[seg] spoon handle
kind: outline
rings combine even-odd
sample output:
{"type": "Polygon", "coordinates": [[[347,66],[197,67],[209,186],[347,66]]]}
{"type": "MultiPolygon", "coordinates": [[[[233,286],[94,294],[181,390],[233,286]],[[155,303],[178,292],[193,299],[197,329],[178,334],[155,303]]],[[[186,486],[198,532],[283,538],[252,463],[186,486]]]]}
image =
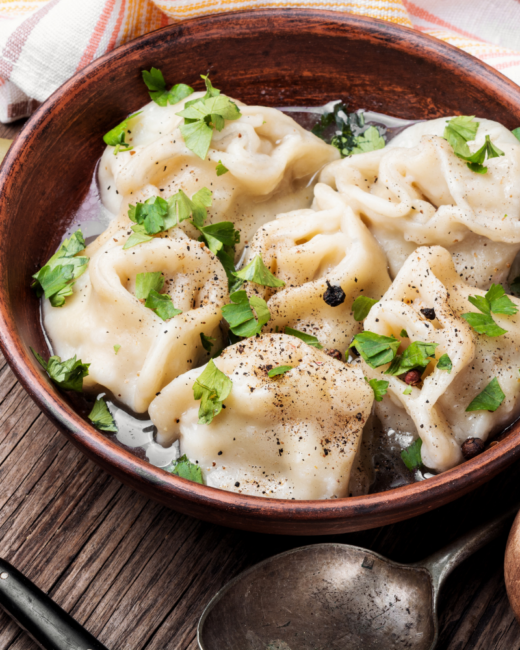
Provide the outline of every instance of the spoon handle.
{"type": "Polygon", "coordinates": [[[426,568],[432,575],[434,600],[436,601],[442,584],[452,570],[471,555],[491,541],[501,535],[510,525],[519,508],[518,504],[494,519],[470,531],[439,551],[413,566],[426,568]]]}
{"type": "Polygon", "coordinates": [[[47,595],[5,560],[0,559],[0,605],[29,635],[43,650],[108,650],[98,641],[86,630],[47,595]]]}

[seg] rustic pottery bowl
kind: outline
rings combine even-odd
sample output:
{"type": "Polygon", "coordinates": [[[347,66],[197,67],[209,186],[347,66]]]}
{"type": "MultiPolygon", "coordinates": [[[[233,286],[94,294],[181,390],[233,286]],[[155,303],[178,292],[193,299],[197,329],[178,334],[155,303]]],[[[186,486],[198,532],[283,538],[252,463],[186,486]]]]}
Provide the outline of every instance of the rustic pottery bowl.
{"type": "Polygon", "coordinates": [[[104,149],[102,134],[149,100],[140,70],[159,65],[168,79],[203,87],[199,75],[210,72],[213,84],[245,102],[271,105],[319,105],[340,97],[354,109],[361,107],[409,119],[433,118],[453,114],[478,114],[498,121],[511,129],[520,125],[520,88],[491,68],[452,46],[401,26],[336,12],[289,9],[218,15],[171,26],[145,36],[95,61],[62,86],[32,117],[9,152],[0,170],[0,343],[6,358],[25,389],[62,432],[91,459],[128,485],[154,499],[181,512],[224,525],[263,532],[293,534],[330,534],[369,528],[409,518],[453,500],[492,477],[520,456],[520,423],[510,428],[496,445],[474,459],[429,480],[377,494],[327,501],[288,501],[244,496],[203,486],[173,476],[133,456],[92,427],[80,414],[82,409],[52,385],[28,349],[47,350],[39,315],[39,302],[30,288],[30,277],[55,250],[88,189],[97,160],[104,149]]]}

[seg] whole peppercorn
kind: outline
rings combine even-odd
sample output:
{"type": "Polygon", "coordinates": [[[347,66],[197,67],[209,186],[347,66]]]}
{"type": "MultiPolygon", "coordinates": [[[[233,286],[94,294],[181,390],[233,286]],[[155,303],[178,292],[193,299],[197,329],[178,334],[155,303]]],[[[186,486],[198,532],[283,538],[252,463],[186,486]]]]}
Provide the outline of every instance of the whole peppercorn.
{"type": "Polygon", "coordinates": [[[466,460],[468,460],[475,457],[484,451],[485,444],[480,438],[472,438],[468,438],[461,446],[461,450],[463,455],[466,460]]]}
{"type": "Polygon", "coordinates": [[[413,369],[415,370],[411,370],[406,373],[404,379],[405,383],[409,385],[414,386],[418,385],[421,381],[421,373],[417,370],[413,369]]]}
{"type": "Polygon", "coordinates": [[[346,295],[341,286],[332,286],[328,280],[326,282],[328,287],[323,296],[324,301],[331,307],[336,307],[342,304],[346,300],[346,295]]]}
{"type": "Polygon", "coordinates": [[[421,313],[429,320],[435,320],[436,316],[435,312],[433,308],[425,308],[420,310],[421,313]]]}
{"type": "Polygon", "coordinates": [[[340,361],[343,361],[344,359],[342,354],[339,350],[335,349],[329,349],[325,351],[327,355],[340,361]]]}

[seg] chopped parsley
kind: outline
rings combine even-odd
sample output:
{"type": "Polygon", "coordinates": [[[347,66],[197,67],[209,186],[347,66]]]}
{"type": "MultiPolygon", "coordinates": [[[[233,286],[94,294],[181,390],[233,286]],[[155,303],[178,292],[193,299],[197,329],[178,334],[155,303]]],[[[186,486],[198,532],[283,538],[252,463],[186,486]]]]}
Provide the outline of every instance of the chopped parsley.
{"type": "Polygon", "coordinates": [[[410,395],[412,392],[412,386],[408,385],[403,392],[403,395],[410,395]]]}
{"type": "Polygon", "coordinates": [[[259,297],[254,295],[248,298],[246,291],[242,290],[232,293],[230,297],[232,304],[225,305],[221,308],[223,316],[228,323],[232,332],[237,336],[246,337],[250,337],[260,333],[262,328],[270,320],[270,313],[266,302],[259,297]]]}
{"type": "Polygon", "coordinates": [[[382,401],[383,396],[387,394],[388,387],[389,385],[389,381],[374,379],[368,380],[366,376],[365,379],[373,390],[375,399],[378,402],[382,401]]]}
{"type": "Polygon", "coordinates": [[[220,131],[224,128],[226,120],[237,120],[241,115],[239,108],[229,97],[220,94],[220,90],[214,89],[208,77],[201,75],[206,84],[207,92],[202,98],[186,102],[184,109],[176,114],[184,118],[184,124],[179,127],[187,147],[202,159],[205,159],[210,146],[213,134],[213,129],[220,131]]]}
{"type": "Polygon", "coordinates": [[[369,126],[367,130],[361,135],[356,138],[356,145],[351,149],[351,154],[363,153],[384,148],[386,144],[385,140],[380,134],[377,128],[373,126],[369,126]]]}
{"type": "Polygon", "coordinates": [[[285,282],[275,277],[265,265],[260,255],[256,255],[250,263],[239,271],[235,272],[234,275],[241,280],[253,282],[260,285],[275,288],[277,288],[285,286],[285,282]]]}
{"type": "Polygon", "coordinates": [[[354,301],[352,305],[352,309],[355,320],[359,322],[364,320],[368,315],[373,305],[379,302],[366,296],[358,296],[354,301]]]}
{"type": "Polygon", "coordinates": [[[219,161],[216,167],[216,175],[219,176],[220,176],[228,172],[229,170],[224,166],[220,160],[219,161]]]}
{"type": "Polygon", "coordinates": [[[121,345],[119,344],[117,344],[113,346],[114,352],[117,355],[121,347],[121,345]]]}
{"type": "Polygon", "coordinates": [[[240,242],[240,234],[238,230],[235,230],[233,222],[224,221],[198,227],[201,234],[200,241],[204,241],[212,253],[218,257],[220,251],[230,248],[234,249],[235,245],[240,242]]]}
{"type": "Polygon", "coordinates": [[[161,107],[165,107],[168,103],[172,105],[176,104],[190,95],[194,92],[193,88],[185,84],[176,84],[170,90],[166,90],[166,83],[163,75],[160,69],[152,67],[150,71],[143,70],[142,73],[143,80],[149,91],[150,98],[161,107]]]}
{"type": "Polygon", "coordinates": [[[118,430],[114,419],[108,408],[107,404],[103,398],[98,398],[95,403],[93,408],[88,417],[96,428],[102,431],[109,432],[117,432],[118,430]]]}
{"type": "Polygon", "coordinates": [[[128,117],[122,122],[107,133],[103,137],[105,144],[115,147],[114,150],[114,155],[118,154],[120,150],[128,151],[134,148],[125,141],[126,134],[129,129],[130,121],[143,112],[141,111],[133,114],[128,117]]]}
{"type": "Polygon", "coordinates": [[[39,298],[43,295],[50,300],[51,306],[60,307],[65,303],[65,299],[73,293],[72,288],[76,280],[86,271],[89,260],[87,256],[77,256],[78,253],[85,249],[85,242],[81,230],[78,230],[62,243],[59,249],[37,273],[33,275],[34,281],[32,285],[39,298]]]}
{"type": "Polygon", "coordinates": [[[161,272],[146,272],[137,274],[136,279],[136,283],[135,294],[136,298],[146,300],[152,290],[158,292],[162,289],[164,282],[164,278],[161,272]]]}
{"type": "Polygon", "coordinates": [[[176,462],[174,466],[171,470],[172,474],[180,477],[203,485],[204,484],[201,467],[190,462],[187,456],[183,454],[176,462]]]}
{"type": "Polygon", "coordinates": [[[200,335],[201,343],[204,349],[210,354],[214,344],[215,344],[216,340],[216,339],[207,336],[203,333],[201,331],[200,335]]]}
{"type": "Polygon", "coordinates": [[[298,338],[308,345],[314,347],[318,349],[323,349],[323,347],[319,341],[315,336],[307,334],[298,330],[289,327],[285,327],[284,333],[288,335],[294,336],[298,338]]]}
{"type": "Polygon", "coordinates": [[[437,364],[437,368],[441,370],[445,370],[448,374],[451,374],[451,369],[452,371],[453,366],[452,362],[449,356],[445,352],[439,359],[437,364]]]}
{"type": "Polygon", "coordinates": [[[465,410],[468,412],[482,410],[492,411],[492,412],[496,411],[505,399],[505,395],[500,386],[496,377],[491,380],[491,381],[484,389],[482,392],[473,399],[465,410]]]}
{"type": "Polygon", "coordinates": [[[272,378],[276,376],[284,374],[289,371],[293,369],[293,366],[283,365],[281,366],[275,367],[268,371],[268,378],[272,378]]]}
{"type": "Polygon", "coordinates": [[[518,127],[512,130],[512,134],[520,141],[520,127],[518,127]]]}
{"type": "Polygon", "coordinates": [[[349,348],[355,347],[358,352],[368,365],[373,368],[392,362],[396,355],[401,342],[394,337],[388,337],[368,331],[356,334],[349,348]]]}
{"type": "Polygon", "coordinates": [[[494,313],[508,315],[513,315],[517,313],[518,309],[515,304],[505,293],[505,291],[501,285],[492,284],[488,292],[483,296],[476,295],[468,297],[469,302],[482,312],[481,313],[469,312],[461,315],[477,333],[483,334],[494,337],[505,334],[507,331],[500,327],[494,320],[490,313],[494,313]]]}
{"type": "Polygon", "coordinates": [[[444,132],[444,136],[452,147],[455,154],[460,158],[466,161],[468,168],[474,172],[483,174],[487,172],[487,167],[483,166],[487,160],[504,155],[502,151],[491,142],[489,135],[486,135],[484,144],[479,150],[472,154],[467,144],[468,141],[474,140],[480,123],[475,121],[474,116],[460,116],[447,121],[444,132]]]}
{"type": "Polygon", "coordinates": [[[400,333],[400,336],[404,338],[409,338],[409,336],[406,330],[404,329],[402,329],[400,333]]]}
{"type": "Polygon", "coordinates": [[[175,308],[171,296],[167,294],[162,294],[153,289],[149,292],[144,305],[151,310],[164,321],[168,320],[182,313],[182,310],[175,308]]]}
{"type": "Polygon", "coordinates": [[[422,465],[422,456],[421,452],[422,444],[422,439],[418,438],[414,443],[405,449],[401,451],[401,457],[404,463],[408,470],[413,471],[421,467],[422,465]]]}
{"type": "Polygon", "coordinates": [[[435,350],[438,344],[419,341],[414,341],[405,349],[402,355],[397,355],[389,367],[384,373],[397,376],[407,372],[410,370],[418,368],[425,369],[431,360],[435,358],[435,350]]]}
{"type": "Polygon", "coordinates": [[[91,364],[83,364],[81,360],[77,360],[76,356],[62,362],[60,356],[51,356],[47,362],[36,352],[31,348],[32,353],[47,373],[51,380],[57,385],[64,390],[70,390],[78,392],[82,392],[83,388],[83,378],[89,375],[88,369],[91,364]]]}
{"type": "Polygon", "coordinates": [[[228,397],[232,389],[232,380],[217,368],[211,359],[205,369],[197,379],[193,386],[194,400],[201,400],[198,415],[198,420],[199,424],[210,424],[215,416],[217,416],[222,410],[223,401],[228,397]]]}

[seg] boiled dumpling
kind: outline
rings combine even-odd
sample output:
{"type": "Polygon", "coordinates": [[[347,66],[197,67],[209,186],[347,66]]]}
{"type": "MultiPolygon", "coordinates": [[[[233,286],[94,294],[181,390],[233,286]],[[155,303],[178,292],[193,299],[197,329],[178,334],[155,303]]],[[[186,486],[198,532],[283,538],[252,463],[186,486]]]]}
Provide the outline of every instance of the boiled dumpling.
{"type": "MultiPolygon", "coordinates": [[[[483,440],[512,420],[519,410],[520,385],[518,370],[520,366],[520,315],[492,314],[494,321],[508,332],[498,337],[475,332],[460,314],[479,311],[467,300],[470,295],[485,296],[485,291],[468,286],[457,274],[448,251],[440,247],[420,247],[410,256],[399,272],[391,287],[380,302],[373,306],[365,322],[365,330],[384,336],[393,336],[401,341],[401,352],[413,342],[437,343],[435,357],[426,368],[422,385],[411,387],[397,376],[384,374],[389,364],[374,369],[362,361],[368,378],[389,381],[388,392],[375,408],[385,430],[418,434],[423,441],[421,458],[427,467],[440,471],[450,468],[462,461],[461,445],[467,438],[476,437],[483,440]],[[473,399],[482,392],[495,377],[506,398],[495,412],[485,410],[465,411],[473,399]],[[448,355],[453,366],[450,373],[436,365],[443,354],[448,355]]],[[[516,307],[520,307],[520,300],[511,298],[516,307]]]]}
{"type": "Polygon", "coordinates": [[[124,251],[123,245],[127,238],[126,231],[119,232],[91,257],[87,271],[76,282],[73,294],[61,308],[52,307],[48,299],[43,302],[44,324],[55,353],[65,360],[75,355],[85,363],[90,363],[89,374],[84,381],[84,389],[104,387],[110,390],[117,399],[138,413],[145,412],[158,391],[177,376],[207,360],[207,354],[201,346],[200,332],[220,340],[221,305],[228,301],[227,282],[223,267],[205,246],[188,238],[179,230],[177,240],[165,236],[124,251]],[[135,297],[136,276],[140,273],[161,271],[163,275],[165,292],[171,296],[173,303],[182,313],[164,321],[135,297]]]}
{"type": "Polygon", "coordinates": [[[369,226],[372,232],[387,254],[392,276],[396,275],[408,256],[418,246],[439,244],[451,252],[459,276],[473,286],[487,288],[493,283],[503,283],[507,278],[511,264],[520,247],[520,143],[511,132],[498,123],[478,118],[480,124],[475,141],[467,143],[473,153],[484,144],[486,134],[506,155],[487,160],[488,173],[480,174],[470,171],[465,161],[458,158],[450,145],[442,136],[449,117],[417,124],[406,129],[381,150],[352,156],[328,166],[321,175],[320,180],[334,186],[369,226]]]}
{"type": "Polygon", "coordinates": [[[286,286],[277,290],[250,284],[247,291],[257,293],[268,302],[271,318],[264,331],[279,331],[288,326],[317,337],[323,346],[345,351],[353,335],[362,329],[362,324],[355,321],[352,311],[353,300],[360,295],[379,300],[390,285],[385,256],[367,228],[345,203],[340,195],[324,184],[318,184],[315,189],[315,199],[311,210],[301,210],[279,215],[277,219],[261,227],[251,242],[245,264],[258,255],[277,278],[285,281],[286,286]],[[323,298],[329,286],[341,286],[345,294],[344,303],[331,307],[323,298]]]}
{"type": "MultiPolygon", "coordinates": [[[[134,148],[129,151],[121,151],[115,156],[113,147],[107,147],[101,159],[99,167],[99,187],[103,203],[117,218],[106,233],[100,237],[101,243],[117,229],[131,225],[127,217],[128,205],[155,195],[167,198],[181,189],[190,197],[204,186],[213,192],[213,204],[208,212],[209,222],[226,220],[233,222],[242,235],[242,246],[250,238],[260,225],[272,219],[279,212],[311,206],[312,198],[312,178],[323,166],[339,157],[338,151],[298,125],[294,120],[277,109],[246,105],[236,101],[242,114],[239,119],[227,122],[222,131],[215,131],[207,157],[204,161],[187,148],[179,128],[184,119],[175,114],[184,109],[184,100],[175,105],[162,107],[152,102],[143,108],[142,113],[131,120],[128,141],[134,148]],[[229,171],[217,177],[216,166],[220,161],[229,171]]],[[[193,238],[199,235],[185,222],[182,226],[193,238]]],[[[201,97],[204,93],[195,93],[187,97],[189,101],[201,97]]]]}
{"type": "Polygon", "coordinates": [[[214,362],[233,382],[231,393],[224,403],[225,408],[208,424],[198,424],[199,402],[195,402],[192,387],[205,368],[194,369],[177,378],[150,404],[149,414],[158,431],[156,439],[164,445],[170,445],[178,438],[181,453],[200,466],[207,484],[222,489],[253,495],[292,499],[321,499],[347,496],[350,472],[359,445],[363,427],[370,413],[373,400],[372,392],[360,370],[331,358],[294,337],[280,334],[272,334],[246,340],[227,348],[214,362]],[[272,378],[268,378],[268,370],[282,365],[292,366],[292,370],[272,378]]]}

